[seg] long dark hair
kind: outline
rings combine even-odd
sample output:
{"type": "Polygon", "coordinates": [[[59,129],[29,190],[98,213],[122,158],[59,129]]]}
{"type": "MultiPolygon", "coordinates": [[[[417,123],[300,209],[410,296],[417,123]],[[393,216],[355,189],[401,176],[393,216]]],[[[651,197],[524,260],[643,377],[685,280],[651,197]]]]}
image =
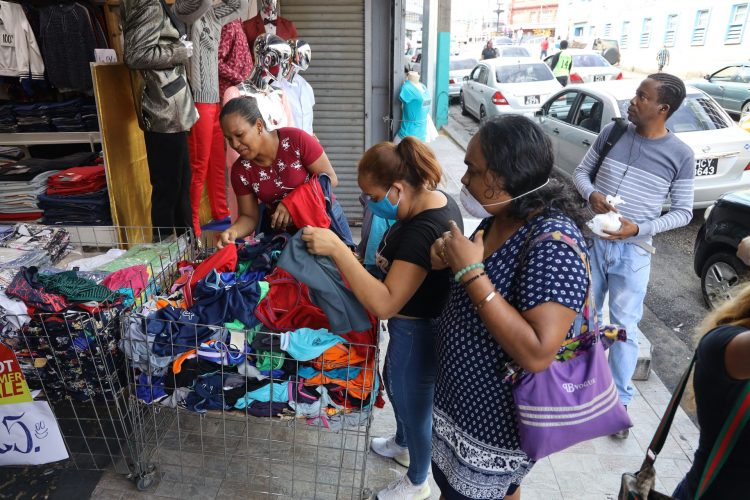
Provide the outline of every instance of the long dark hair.
{"type": "MultiPolygon", "coordinates": [[[[562,212],[574,220],[581,229],[587,218],[580,197],[567,184],[556,178],[550,178],[554,163],[553,149],[550,141],[539,126],[529,119],[520,115],[506,115],[487,119],[479,130],[480,145],[489,169],[503,183],[494,188],[504,190],[513,197],[521,195],[541,186],[550,179],[549,185],[511,202],[509,206],[509,215],[514,218],[525,221],[540,213],[562,212]]],[[[494,189],[490,189],[487,197],[494,196],[494,189]]]]}

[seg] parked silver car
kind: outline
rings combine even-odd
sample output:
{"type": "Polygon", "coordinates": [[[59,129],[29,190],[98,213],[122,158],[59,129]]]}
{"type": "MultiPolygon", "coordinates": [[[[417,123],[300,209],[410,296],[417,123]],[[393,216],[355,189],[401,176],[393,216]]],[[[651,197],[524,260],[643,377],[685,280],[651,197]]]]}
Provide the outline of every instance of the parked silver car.
{"type": "Polygon", "coordinates": [[[687,82],[691,85],[709,94],[728,112],[743,115],[750,113],[750,62],[742,62],[726,66],[710,74],[705,75],[703,79],[687,82]]]}
{"type": "MultiPolygon", "coordinates": [[[[613,66],[602,56],[597,52],[593,50],[579,49],[566,49],[572,57],[572,64],[568,83],[573,84],[622,79],[622,72],[617,68],[613,66]]],[[[549,65],[554,55],[545,58],[545,62],[549,65]]]]}
{"type": "Polygon", "coordinates": [[[534,58],[497,58],[481,61],[465,79],[460,96],[462,113],[473,115],[481,120],[485,117],[508,113],[526,114],[530,116],[550,94],[561,88],[551,71],[544,63],[534,58]]]}
{"type": "Polygon", "coordinates": [[[449,98],[451,99],[458,98],[464,82],[464,77],[469,75],[478,62],[476,58],[458,56],[450,57],[449,68],[449,98]]]}
{"type": "MultiPolygon", "coordinates": [[[[696,158],[695,173],[695,193],[694,208],[707,208],[725,192],[750,188],[750,135],[734,123],[726,112],[708,95],[696,88],[688,86],[686,99],[681,106],[667,121],[666,127],[693,149],[696,158]]],[[[578,85],[566,88],[550,97],[536,114],[538,121],[552,142],[556,169],[570,177],[603,127],[610,123],[613,118],[627,116],[627,108],[639,84],[640,80],[621,80],[578,85]]]]}

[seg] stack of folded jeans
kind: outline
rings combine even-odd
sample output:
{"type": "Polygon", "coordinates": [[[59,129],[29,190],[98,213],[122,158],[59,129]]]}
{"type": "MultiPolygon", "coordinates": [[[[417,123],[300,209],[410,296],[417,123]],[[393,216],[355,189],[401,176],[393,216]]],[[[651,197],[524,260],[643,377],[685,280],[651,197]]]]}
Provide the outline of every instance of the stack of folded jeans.
{"type": "Polygon", "coordinates": [[[0,104],[0,133],[14,133],[18,131],[18,129],[15,115],[13,111],[13,105],[9,103],[0,104]]]}
{"type": "Polygon", "coordinates": [[[84,166],[71,168],[55,174],[49,178],[46,194],[39,194],[39,207],[44,210],[44,223],[50,225],[111,225],[112,221],[104,167],[100,166],[84,166]]]}
{"type": "Polygon", "coordinates": [[[62,132],[95,131],[99,129],[95,103],[91,99],[76,98],[58,102],[20,103],[12,103],[0,104],[0,133],[7,132],[40,132],[55,131],[62,132]]]}

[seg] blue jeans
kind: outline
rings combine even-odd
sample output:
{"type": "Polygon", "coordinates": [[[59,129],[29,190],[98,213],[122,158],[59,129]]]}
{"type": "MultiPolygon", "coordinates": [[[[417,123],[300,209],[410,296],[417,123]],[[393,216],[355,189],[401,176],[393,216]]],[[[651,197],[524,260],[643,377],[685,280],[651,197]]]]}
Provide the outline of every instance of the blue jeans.
{"type": "Polygon", "coordinates": [[[433,400],[436,376],[435,334],[432,321],[428,319],[413,319],[391,318],[388,322],[389,343],[385,363],[385,387],[394,409],[397,424],[396,441],[398,445],[408,447],[410,459],[407,475],[413,484],[422,484],[427,478],[431,463],[432,418],[433,400]]]}
{"type": "Polygon", "coordinates": [[[620,241],[611,241],[595,238],[593,246],[590,250],[591,266],[594,295],[598,311],[600,325],[602,321],[601,310],[605,295],[609,291],[609,300],[610,322],[625,327],[627,334],[627,342],[617,342],[610,348],[609,363],[622,404],[628,405],[634,393],[634,389],[631,379],[636,367],[638,356],[638,338],[641,334],[638,325],[643,313],[643,306],[650,274],[651,254],[637,245],[620,241]]]}

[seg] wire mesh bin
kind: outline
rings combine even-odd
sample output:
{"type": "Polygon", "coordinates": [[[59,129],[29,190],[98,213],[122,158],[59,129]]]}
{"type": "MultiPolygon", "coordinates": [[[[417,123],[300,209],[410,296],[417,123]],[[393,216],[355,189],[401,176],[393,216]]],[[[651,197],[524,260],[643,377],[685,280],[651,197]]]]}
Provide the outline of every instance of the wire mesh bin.
{"type": "Polygon", "coordinates": [[[155,319],[144,313],[131,313],[123,322],[123,350],[128,354],[130,384],[134,387],[131,411],[133,423],[133,445],[142,470],[154,470],[162,482],[167,481],[175,496],[190,497],[191,485],[217,485],[223,492],[249,498],[304,498],[329,499],[370,497],[364,485],[372,410],[379,390],[377,345],[346,342],[324,330],[301,329],[285,333],[198,324],[188,321],[155,319]],[[144,331],[161,333],[143,341],[144,331]],[[160,341],[169,338],[193,339],[180,341],[160,341]],[[173,360],[166,366],[159,357],[173,360]]]}
{"type": "MultiPolygon", "coordinates": [[[[70,459],[58,465],[80,469],[101,470],[112,467],[115,471],[135,477],[147,471],[138,470],[132,443],[133,420],[130,411],[125,359],[118,346],[122,313],[143,303],[148,297],[172,281],[179,261],[193,259],[196,245],[191,230],[182,230],[179,237],[174,228],[108,227],[66,227],[66,251],[85,259],[108,249],[125,250],[124,258],[132,257],[145,266],[147,274],[138,284],[124,274],[118,290],[92,301],[78,300],[62,303],[50,303],[51,312],[39,307],[33,314],[6,314],[1,321],[0,340],[13,350],[31,392],[40,391],[35,399],[48,401],[60,430],[70,459]],[[157,244],[150,243],[154,238],[161,241],[157,244]]],[[[0,272],[7,276],[25,275],[15,268],[1,268],[0,272]]],[[[53,275],[61,269],[52,268],[40,271],[53,275]]],[[[111,274],[103,270],[98,276],[111,274]]]]}

